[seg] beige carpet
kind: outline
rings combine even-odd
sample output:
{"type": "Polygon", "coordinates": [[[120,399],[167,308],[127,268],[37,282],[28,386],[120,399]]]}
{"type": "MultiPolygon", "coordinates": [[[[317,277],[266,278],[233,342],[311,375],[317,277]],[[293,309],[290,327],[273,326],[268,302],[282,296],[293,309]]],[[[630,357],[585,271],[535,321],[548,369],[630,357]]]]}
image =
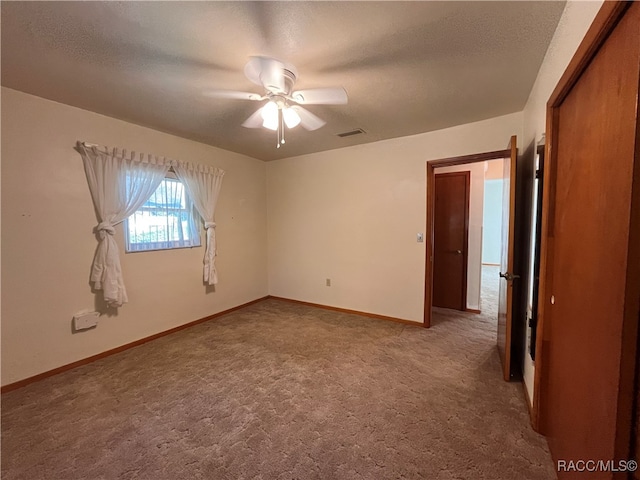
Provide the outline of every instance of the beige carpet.
{"type": "Polygon", "coordinates": [[[495,344],[495,321],[484,316],[441,311],[431,330],[269,300],[228,315],[4,395],[2,399],[2,480],[137,479],[161,480],[198,479],[368,479],[505,479],[552,479],[556,476],[544,439],[531,430],[520,384],[502,382],[495,344]]]}

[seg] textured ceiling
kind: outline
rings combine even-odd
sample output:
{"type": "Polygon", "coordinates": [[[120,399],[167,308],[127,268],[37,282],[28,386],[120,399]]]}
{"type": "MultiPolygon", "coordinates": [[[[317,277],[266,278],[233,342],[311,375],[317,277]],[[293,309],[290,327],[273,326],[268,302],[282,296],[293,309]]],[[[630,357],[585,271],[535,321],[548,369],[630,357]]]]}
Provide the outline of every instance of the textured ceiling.
{"type": "Polygon", "coordinates": [[[261,159],[270,160],[435,130],[522,110],[564,6],[564,2],[543,1],[449,2],[20,2],[1,2],[2,82],[4,86],[174,134],[261,159]],[[263,129],[248,130],[240,125],[261,105],[255,102],[204,97],[207,89],[222,88],[264,93],[243,75],[243,68],[250,55],[273,56],[298,67],[297,89],[342,85],[348,92],[350,104],[337,106],[313,105],[307,108],[328,122],[323,128],[309,133],[299,127],[287,132],[287,144],[278,150],[274,132],[263,129]],[[341,139],[336,134],[362,127],[366,134],[341,139]]]}

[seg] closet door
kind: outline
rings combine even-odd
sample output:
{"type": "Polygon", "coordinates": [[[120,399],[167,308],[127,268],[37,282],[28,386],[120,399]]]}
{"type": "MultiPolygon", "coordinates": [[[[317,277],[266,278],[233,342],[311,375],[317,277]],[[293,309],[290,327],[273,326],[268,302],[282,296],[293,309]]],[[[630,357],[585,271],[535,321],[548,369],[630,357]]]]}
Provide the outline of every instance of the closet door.
{"type": "MultiPolygon", "coordinates": [[[[550,186],[546,204],[546,231],[543,235],[544,286],[539,306],[543,313],[544,334],[542,366],[543,378],[537,385],[541,391],[543,429],[555,461],[600,460],[620,461],[630,459],[633,418],[633,393],[640,294],[640,198],[638,107],[638,90],[640,71],[640,3],[609,5],[605,4],[602,11],[616,12],[618,20],[601,25],[598,47],[587,51],[584,61],[572,64],[577,74],[571,75],[562,89],[553,93],[549,106],[550,161],[545,172],[545,186],[550,186]]],[[[628,474],[564,471],[560,467],[559,478],[601,479],[626,478],[628,474]]],[[[584,40],[595,38],[588,33],[584,40]]]]}

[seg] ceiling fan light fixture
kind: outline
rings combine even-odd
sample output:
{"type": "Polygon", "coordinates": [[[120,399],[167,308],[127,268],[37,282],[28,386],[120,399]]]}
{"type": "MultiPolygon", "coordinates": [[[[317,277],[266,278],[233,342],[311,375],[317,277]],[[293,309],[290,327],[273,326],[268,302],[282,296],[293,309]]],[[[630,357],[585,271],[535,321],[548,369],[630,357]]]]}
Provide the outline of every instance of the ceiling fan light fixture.
{"type": "Polygon", "coordinates": [[[278,121],[277,116],[274,120],[274,118],[264,119],[263,123],[263,127],[271,130],[276,131],[278,128],[278,121]]]}
{"type": "Polygon", "coordinates": [[[297,112],[293,109],[289,107],[285,107],[283,110],[284,121],[287,127],[291,129],[295,127],[301,123],[301,119],[297,112]]]}
{"type": "Polygon", "coordinates": [[[245,67],[245,76],[252,82],[262,86],[265,90],[262,95],[254,93],[231,90],[211,90],[206,94],[215,98],[260,101],[267,100],[266,104],[257,109],[241,126],[248,128],[264,128],[277,132],[277,149],[285,143],[285,133],[287,129],[294,129],[298,124],[308,131],[314,131],[324,126],[326,122],[300,105],[342,105],[347,103],[348,99],[346,90],[341,87],[316,88],[294,91],[297,75],[296,68],[271,57],[261,56],[252,56],[245,67]]]}
{"type": "Polygon", "coordinates": [[[272,101],[270,101],[263,106],[262,110],[261,115],[263,119],[263,127],[274,131],[278,129],[279,122],[278,113],[278,107],[276,103],[272,101]]]}

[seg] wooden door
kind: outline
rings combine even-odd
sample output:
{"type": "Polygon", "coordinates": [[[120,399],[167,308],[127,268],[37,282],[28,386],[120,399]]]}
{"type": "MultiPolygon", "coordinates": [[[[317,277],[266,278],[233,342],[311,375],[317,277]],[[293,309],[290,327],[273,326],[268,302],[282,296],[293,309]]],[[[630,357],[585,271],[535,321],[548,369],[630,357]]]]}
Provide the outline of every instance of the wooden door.
{"type": "MultiPolygon", "coordinates": [[[[635,395],[634,432],[632,439],[632,444],[631,453],[629,458],[637,460],[640,459],[640,376],[636,374],[634,397],[635,395]]],[[[632,480],[640,480],[640,470],[636,469],[633,473],[632,480]]],[[[637,355],[636,362],[636,371],[640,373],[640,356],[637,355]]]]}
{"type": "MultiPolygon", "coordinates": [[[[541,389],[543,427],[554,460],[600,459],[617,461],[631,458],[633,384],[640,303],[640,169],[638,162],[640,140],[637,119],[640,54],[640,2],[629,5],[606,3],[600,12],[620,9],[619,17],[596,18],[599,48],[589,45],[564,85],[559,85],[549,103],[550,162],[545,173],[545,185],[551,185],[546,204],[546,242],[543,246],[544,278],[539,307],[543,313],[543,376],[536,386],[541,389]]],[[[628,478],[626,473],[616,476],[611,472],[560,472],[559,479],[597,479],[628,478]]]]}
{"type": "Polygon", "coordinates": [[[435,174],[434,239],[433,305],[433,306],[460,310],[465,310],[466,306],[468,228],[469,224],[469,207],[470,175],[469,171],[435,174]]]}
{"type": "Polygon", "coordinates": [[[512,353],[513,287],[513,282],[520,277],[513,271],[514,265],[515,206],[516,188],[517,139],[513,135],[509,145],[510,157],[504,159],[503,166],[502,236],[500,277],[499,288],[498,323],[497,343],[503,369],[504,380],[510,380],[513,374],[511,353],[512,353]]]}

